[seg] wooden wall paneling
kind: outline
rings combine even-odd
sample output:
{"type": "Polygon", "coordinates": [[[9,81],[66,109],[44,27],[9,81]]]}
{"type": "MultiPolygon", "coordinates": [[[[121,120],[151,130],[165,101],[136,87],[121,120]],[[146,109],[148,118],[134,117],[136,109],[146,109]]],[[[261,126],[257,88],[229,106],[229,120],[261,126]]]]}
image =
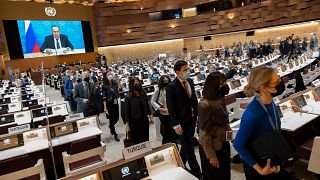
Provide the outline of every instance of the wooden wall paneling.
{"type": "Polygon", "coordinates": [[[13,72],[15,70],[13,69],[18,69],[22,72],[25,71],[30,68],[36,69],[41,67],[42,60],[43,60],[45,69],[46,68],[50,68],[54,67],[58,64],[81,61],[83,63],[91,62],[95,62],[96,52],[92,52],[94,53],[89,53],[77,54],[62,56],[52,56],[44,58],[34,58],[19,60],[9,60],[5,61],[7,67],[9,63],[13,72]]]}
{"type": "MultiPolygon", "coordinates": [[[[214,12],[181,19],[167,20],[163,21],[143,22],[132,24],[127,23],[122,25],[104,26],[98,30],[100,42],[99,46],[104,45],[110,45],[125,44],[135,42],[147,42],[150,38],[153,41],[163,40],[167,38],[178,38],[182,37],[186,38],[196,36],[200,34],[205,35],[208,33],[215,34],[245,30],[291,23],[319,19],[320,1],[310,1],[306,2],[300,1],[295,1],[283,0],[285,1],[268,0],[261,3],[237,8],[225,11],[214,12]],[[130,29],[131,33],[126,34],[126,29],[130,29]],[[167,28],[174,24],[175,28],[167,28]],[[190,29],[191,33],[185,31],[190,29]],[[133,31],[133,27],[138,28],[133,31]],[[173,37],[174,33],[177,37],[173,37]],[[184,37],[180,35],[184,33],[184,37]],[[156,35],[157,32],[160,35],[156,35]]],[[[162,1],[158,1],[157,8],[172,6],[172,4],[176,4],[176,2],[162,1]]],[[[190,1],[184,0],[183,3],[187,2],[190,4],[195,3],[195,1],[190,1]]],[[[102,21],[96,24],[104,24],[102,21]]],[[[106,10],[109,8],[99,9],[102,10],[106,10]]],[[[136,7],[136,5],[131,7],[136,7]]]]}

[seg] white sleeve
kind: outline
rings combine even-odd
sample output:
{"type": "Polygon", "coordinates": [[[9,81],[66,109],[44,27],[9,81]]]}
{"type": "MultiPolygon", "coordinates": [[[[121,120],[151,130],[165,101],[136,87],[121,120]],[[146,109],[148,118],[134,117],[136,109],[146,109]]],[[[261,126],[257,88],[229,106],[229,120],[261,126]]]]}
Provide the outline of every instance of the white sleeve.
{"type": "Polygon", "coordinates": [[[158,110],[160,107],[157,102],[156,102],[160,92],[161,91],[157,88],[154,92],[151,99],[151,103],[152,107],[156,110],[158,110]]]}

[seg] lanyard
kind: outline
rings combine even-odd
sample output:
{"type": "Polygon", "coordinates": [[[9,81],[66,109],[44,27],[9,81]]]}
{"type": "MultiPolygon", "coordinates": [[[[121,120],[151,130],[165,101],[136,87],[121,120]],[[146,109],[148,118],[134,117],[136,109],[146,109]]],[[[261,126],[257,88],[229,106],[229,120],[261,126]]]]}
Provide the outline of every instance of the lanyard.
{"type": "Polygon", "coordinates": [[[258,100],[263,109],[265,110],[268,116],[269,121],[271,125],[274,130],[279,131],[278,128],[277,116],[276,115],[275,106],[273,102],[272,103],[273,110],[274,112],[274,116],[276,124],[274,124],[274,123],[265,106],[262,102],[260,98],[261,97],[257,97],[258,100]]]}
{"type": "Polygon", "coordinates": [[[226,117],[227,118],[229,118],[229,116],[227,112],[225,110],[221,105],[218,101],[218,103],[219,105],[226,117]]]}

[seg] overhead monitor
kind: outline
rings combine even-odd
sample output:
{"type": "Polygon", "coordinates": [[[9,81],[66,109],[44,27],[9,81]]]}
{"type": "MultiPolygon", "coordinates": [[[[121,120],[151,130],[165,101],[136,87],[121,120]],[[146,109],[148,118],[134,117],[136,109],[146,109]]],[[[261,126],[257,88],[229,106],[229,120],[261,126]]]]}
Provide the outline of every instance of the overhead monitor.
{"type": "Polygon", "coordinates": [[[31,58],[51,56],[60,55],[65,55],[90,52],[93,52],[93,47],[92,34],[90,25],[90,21],[59,20],[3,20],[3,23],[6,36],[8,43],[9,54],[11,59],[16,59],[31,58]]]}

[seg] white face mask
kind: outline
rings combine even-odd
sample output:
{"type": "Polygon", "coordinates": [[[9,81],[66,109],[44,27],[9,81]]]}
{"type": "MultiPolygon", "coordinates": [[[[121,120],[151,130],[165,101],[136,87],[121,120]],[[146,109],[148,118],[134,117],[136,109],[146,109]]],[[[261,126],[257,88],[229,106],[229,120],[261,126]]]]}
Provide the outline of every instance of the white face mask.
{"type": "Polygon", "coordinates": [[[107,76],[108,80],[112,80],[113,79],[113,75],[111,74],[107,76]]]}

